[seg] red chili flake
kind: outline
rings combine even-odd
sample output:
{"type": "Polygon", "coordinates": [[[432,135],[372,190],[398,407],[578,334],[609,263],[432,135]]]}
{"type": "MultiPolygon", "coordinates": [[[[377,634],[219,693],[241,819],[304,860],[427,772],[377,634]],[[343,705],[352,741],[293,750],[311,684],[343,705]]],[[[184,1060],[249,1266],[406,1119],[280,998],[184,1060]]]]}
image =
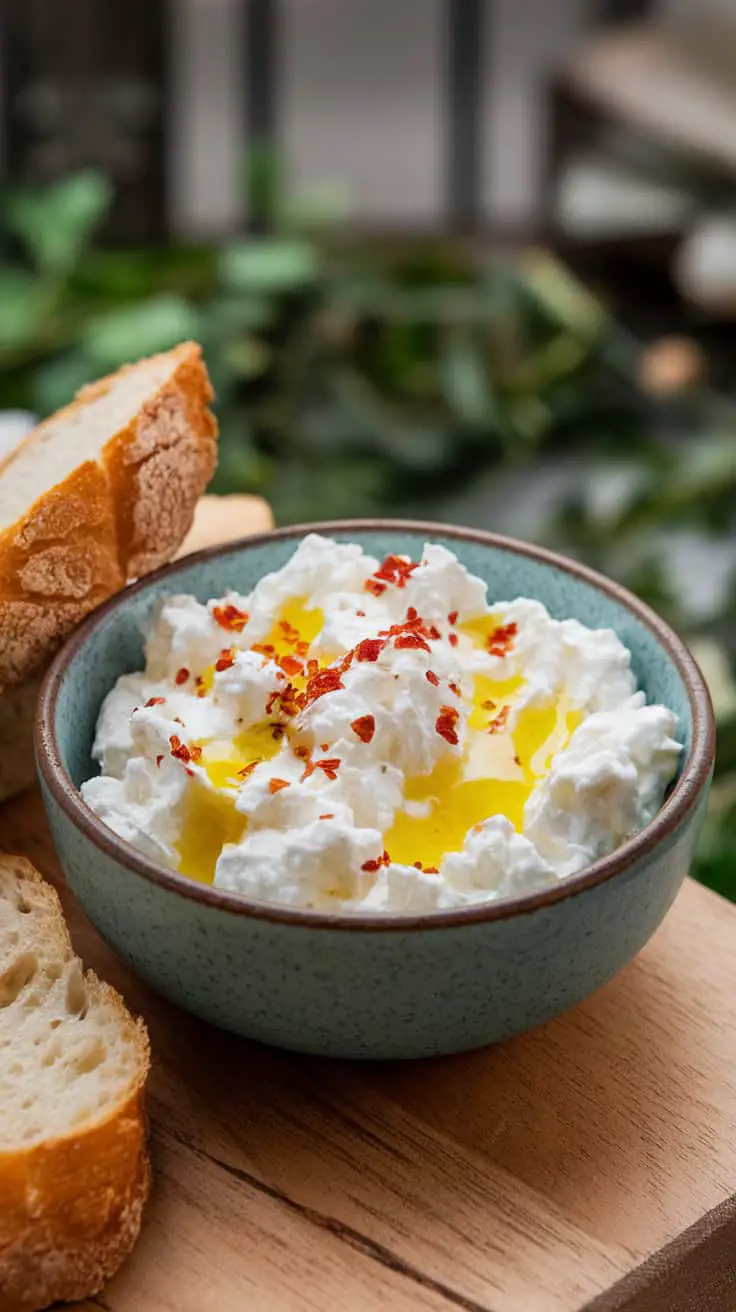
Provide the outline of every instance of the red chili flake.
{"type": "Polygon", "coordinates": [[[271,644],[259,643],[252,644],[251,650],[268,658],[269,658],[275,655],[275,646],[271,644]]]}
{"type": "Polygon", "coordinates": [[[269,780],[269,792],[273,795],[290,785],[289,781],[284,780],[280,778],[274,777],[269,780]]]}
{"type": "Polygon", "coordinates": [[[413,562],[402,557],[389,554],[384,560],[378,570],[374,571],[373,577],[401,588],[405,587],[409,577],[418,567],[418,562],[413,562]]]}
{"type": "Polygon", "coordinates": [[[188,765],[190,761],[198,759],[201,754],[201,748],[196,748],[190,749],[186,744],[182,743],[178,735],[172,734],[169,739],[172,757],[180,760],[183,764],[188,765]]]}
{"type": "Polygon", "coordinates": [[[292,643],[299,641],[300,636],[299,631],[286,620],[280,620],[278,623],[279,627],[282,631],[286,640],[292,643]]]}
{"type": "Polygon", "coordinates": [[[320,820],[326,820],[334,818],[334,813],[324,813],[317,818],[320,820]]]}
{"type": "Polygon", "coordinates": [[[309,749],[306,746],[300,745],[294,747],[294,753],[300,758],[304,760],[308,760],[310,755],[309,749]]]}
{"type": "Polygon", "coordinates": [[[461,690],[455,682],[449,682],[449,688],[456,696],[461,697],[461,690]]]}
{"type": "Polygon", "coordinates": [[[436,732],[441,736],[449,743],[454,746],[458,745],[459,739],[456,731],[456,727],[459,716],[459,711],[455,708],[443,705],[435,723],[436,732]]]}
{"type": "Polygon", "coordinates": [[[448,634],[448,640],[450,645],[454,647],[458,646],[458,636],[455,632],[448,634]]]}
{"type": "Polygon", "coordinates": [[[458,611],[453,609],[448,615],[448,620],[449,624],[454,626],[456,624],[458,617],[458,611]]]}
{"type": "MultiPolygon", "coordinates": [[[[144,708],[149,708],[158,705],[165,704],[165,698],[160,696],[156,696],[148,699],[144,704],[144,708]]],[[[135,708],[136,710],[139,708],[135,708]]]]}
{"type": "Polygon", "coordinates": [[[506,704],[501,710],[495,718],[489,723],[488,730],[488,734],[494,734],[506,728],[510,711],[510,707],[506,704]]]}
{"type": "Polygon", "coordinates": [[[234,664],[235,658],[235,650],[232,648],[222,650],[215,664],[215,671],[221,672],[229,668],[234,664]]]}
{"type": "Polygon", "coordinates": [[[299,641],[296,645],[296,651],[298,656],[302,658],[306,657],[309,650],[309,643],[305,641],[299,641]]]}
{"type": "Polygon", "coordinates": [[[164,756],[159,754],[156,758],[156,764],[159,769],[164,758],[164,756]]]}
{"type": "Polygon", "coordinates": [[[368,578],[364,584],[364,590],[371,593],[377,597],[386,591],[386,585],[373,578],[368,578]]]}
{"type": "Polygon", "coordinates": [[[427,670],[425,676],[427,680],[431,685],[435,687],[439,686],[439,679],[437,675],[431,670],[427,670]]]}
{"type": "Polygon", "coordinates": [[[185,766],[185,773],[190,777],[194,777],[194,772],[187,766],[185,766]]]}
{"type": "Polygon", "coordinates": [[[340,670],[334,669],[325,669],[309,679],[306,690],[306,704],[311,703],[326,694],[342,689],[344,686],[341,679],[340,670]]]}
{"type": "Polygon", "coordinates": [[[196,694],[198,698],[202,698],[206,696],[206,690],[203,676],[198,675],[195,679],[196,694]]]}
{"type": "Polygon", "coordinates": [[[281,714],[286,718],[293,718],[303,709],[306,703],[305,694],[297,691],[293,684],[287,683],[286,687],[271,694],[266,707],[266,714],[270,715],[276,702],[279,701],[281,714]]]}
{"type": "Polygon", "coordinates": [[[256,768],[261,762],[262,758],[257,758],[257,759],[249,763],[244,767],[237,771],[238,776],[243,780],[247,780],[256,768]]]}
{"type": "Polygon", "coordinates": [[[430,648],[428,644],[419,634],[413,633],[398,635],[394,642],[395,649],[421,649],[430,652],[430,648]]]}
{"type": "Polygon", "coordinates": [[[230,604],[213,607],[213,617],[219,626],[227,630],[235,632],[241,632],[249,621],[249,615],[245,612],[230,604]]]}
{"type": "Polygon", "coordinates": [[[328,743],[324,743],[320,745],[320,750],[324,752],[325,752],[330,749],[329,748],[329,744],[328,743]]]}
{"type": "Polygon", "coordinates": [[[337,776],[337,771],[341,763],[340,758],[324,758],[316,761],[307,760],[302,778],[302,782],[309,778],[318,768],[323,770],[327,778],[334,781],[337,776]]]}
{"type": "Polygon", "coordinates": [[[378,659],[385,645],[381,639],[375,638],[365,639],[358,643],[355,649],[355,659],[359,662],[376,662],[378,659]]]}
{"type": "Polygon", "coordinates": [[[356,610],[356,616],[361,617],[365,617],[365,612],[362,610],[356,610]]]}
{"type": "Polygon", "coordinates": [[[284,724],[276,723],[271,726],[273,740],[278,741],[282,738],[286,730],[284,724]]]}
{"type": "Polygon", "coordinates": [[[359,739],[364,743],[369,743],[373,738],[375,731],[375,717],[371,714],[367,714],[355,719],[351,724],[351,728],[359,739]]]}
{"type": "Polygon", "coordinates": [[[422,863],[418,860],[413,863],[414,868],[421,870],[422,868],[422,863]]]}
{"type": "Polygon", "coordinates": [[[175,678],[175,682],[177,685],[181,685],[189,679],[190,673],[188,669],[182,666],[177,672],[175,678]]]}
{"type": "Polygon", "coordinates": [[[383,866],[388,866],[390,863],[390,858],[388,853],[385,849],[379,858],[366,861],[361,867],[362,870],[371,873],[378,871],[383,866]]]}
{"type": "Polygon", "coordinates": [[[486,640],[486,648],[490,654],[497,656],[504,656],[511,650],[518,632],[518,626],[514,621],[495,629],[486,640]]]}
{"type": "Polygon", "coordinates": [[[408,607],[406,615],[406,620],[410,622],[415,622],[418,618],[418,611],[413,607],[408,607]]]}
{"type": "Polygon", "coordinates": [[[423,866],[423,873],[428,874],[439,874],[439,869],[434,866],[423,866]]]}
{"type": "Polygon", "coordinates": [[[278,664],[287,675],[292,676],[302,673],[303,667],[303,663],[297,657],[287,653],[278,660],[278,664]]]}
{"type": "Polygon", "coordinates": [[[319,671],[319,663],[316,659],[312,658],[307,661],[306,673],[309,679],[313,678],[319,671]]]}

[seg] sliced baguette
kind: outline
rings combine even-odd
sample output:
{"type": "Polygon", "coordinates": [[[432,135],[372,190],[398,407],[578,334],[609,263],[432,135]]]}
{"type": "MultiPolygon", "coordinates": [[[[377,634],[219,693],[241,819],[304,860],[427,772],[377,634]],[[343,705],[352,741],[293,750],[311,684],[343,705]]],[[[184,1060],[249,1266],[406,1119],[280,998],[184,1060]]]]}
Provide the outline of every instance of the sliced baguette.
{"type": "Polygon", "coordinates": [[[144,1025],[131,1017],[118,994],[90,972],[85,973],[73,951],[56,893],[25,859],[0,855],[0,1312],[34,1312],[54,1301],[83,1299],[95,1293],[126,1257],[137,1237],[150,1182],[142,1093],[149,1068],[149,1043],[144,1025]]]}
{"type": "Polygon", "coordinates": [[[208,406],[213,394],[198,345],[186,342],[169,353],[143,360],[81,390],[75,401],[33,430],[0,463],[0,691],[20,684],[39,672],[76,623],[128,580],[161,565],[172,557],[190,529],[197,500],[212,475],[216,458],[216,424],[208,406]]]}

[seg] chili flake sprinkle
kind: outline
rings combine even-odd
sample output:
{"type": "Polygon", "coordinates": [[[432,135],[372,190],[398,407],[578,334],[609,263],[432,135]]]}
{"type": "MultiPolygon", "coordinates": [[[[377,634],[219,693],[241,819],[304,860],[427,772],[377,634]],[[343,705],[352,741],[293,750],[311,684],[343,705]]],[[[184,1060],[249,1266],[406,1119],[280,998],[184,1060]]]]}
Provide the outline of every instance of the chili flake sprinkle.
{"type": "Polygon", "coordinates": [[[288,653],[279,658],[278,663],[281,669],[289,676],[294,676],[301,673],[303,669],[303,662],[297,657],[288,653]]]}
{"type": "Polygon", "coordinates": [[[439,686],[439,679],[437,675],[431,670],[427,670],[425,676],[427,680],[432,686],[437,687],[439,686]]]}
{"type": "Polygon", "coordinates": [[[144,708],[148,708],[152,707],[156,705],[161,705],[165,704],[165,698],[161,696],[155,696],[148,699],[144,704],[144,708]]]}
{"type": "Polygon", "coordinates": [[[456,728],[459,717],[459,711],[455,708],[443,705],[435,723],[436,732],[446,740],[450,745],[454,746],[458,745],[459,740],[456,728]]]}
{"type": "Polygon", "coordinates": [[[262,758],[257,758],[246,765],[237,771],[238,777],[245,781],[247,780],[261,762],[262,758]]]}
{"type": "Polygon", "coordinates": [[[164,758],[163,754],[156,756],[156,764],[159,769],[164,758]]]}
{"type": "Polygon", "coordinates": [[[235,648],[223,649],[215,663],[215,670],[219,673],[232,667],[235,661],[235,648]]]}
{"type": "Polygon", "coordinates": [[[337,772],[341,764],[341,758],[323,758],[316,761],[307,760],[301,781],[303,782],[314,774],[317,769],[321,769],[329,780],[334,781],[337,777],[337,772]]]}
{"type": "Polygon", "coordinates": [[[381,639],[365,639],[358,643],[355,649],[355,659],[359,662],[376,662],[384,648],[385,644],[381,639]]]}
{"type": "Polygon", "coordinates": [[[448,634],[448,641],[451,646],[456,647],[458,644],[458,636],[455,632],[448,634]]]}
{"type": "Polygon", "coordinates": [[[415,868],[425,874],[439,874],[439,869],[435,866],[423,866],[420,861],[416,861],[413,863],[415,868]]]}
{"type": "Polygon", "coordinates": [[[177,672],[175,676],[175,682],[178,686],[184,684],[190,678],[190,673],[188,669],[182,666],[177,672]]]}
{"type": "Polygon", "coordinates": [[[513,647],[515,639],[518,633],[518,626],[514,621],[498,627],[486,638],[486,649],[492,655],[501,657],[507,654],[513,647]]]}
{"type": "Polygon", "coordinates": [[[334,813],[324,813],[317,818],[320,820],[328,820],[334,818],[334,813]]]}
{"type": "Polygon", "coordinates": [[[194,746],[190,747],[182,743],[178,735],[172,734],[169,740],[172,757],[176,758],[186,765],[192,762],[196,763],[201,757],[202,753],[202,748],[198,746],[194,746]]]}
{"type": "Polygon", "coordinates": [[[224,629],[235,632],[242,632],[249,620],[249,614],[230,604],[214,606],[212,614],[217,624],[224,629]]]}
{"type": "Polygon", "coordinates": [[[428,643],[417,633],[408,633],[397,636],[394,642],[395,649],[420,649],[428,652],[431,650],[428,643]]]}
{"type": "Polygon", "coordinates": [[[387,585],[403,588],[413,572],[418,566],[418,562],[413,562],[402,557],[389,554],[385,558],[382,564],[364,584],[365,590],[379,597],[386,589],[387,585]]]}
{"type": "Polygon", "coordinates": [[[340,671],[335,669],[325,669],[311,677],[308,681],[306,689],[306,699],[305,704],[309,704],[328,693],[339,690],[343,688],[340,671]]]}
{"type": "Polygon", "coordinates": [[[448,615],[448,620],[449,624],[454,626],[457,622],[458,616],[458,611],[453,609],[448,615]]]}
{"type": "Polygon", "coordinates": [[[375,731],[375,717],[371,714],[367,714],[355,719],[351,724],[351,728],[358,738],[364,743],[369,743],[373,738],[375,731]]]}
{"type": "Polygon", "coordinates": [[[506,729],[511,708],[507,705],[502,707],[498,714],[490,723],[488,727],[488,734],[494,734],[506,729]]]}
{"type": "Polygon", "coordinates": [[[290,782],[286,780],[276,777],[272,777],[269,781],[269,792],[273,795],[282,790],[290,786],[290,782]]]}
{"type": "Polygon", "coordinates": [[[382,867],[390,865],[391,861],[388,853],[385,849],[379,858],[369,860],[362,864],[361,870],[370,873],[375,873],[382,867]]]}

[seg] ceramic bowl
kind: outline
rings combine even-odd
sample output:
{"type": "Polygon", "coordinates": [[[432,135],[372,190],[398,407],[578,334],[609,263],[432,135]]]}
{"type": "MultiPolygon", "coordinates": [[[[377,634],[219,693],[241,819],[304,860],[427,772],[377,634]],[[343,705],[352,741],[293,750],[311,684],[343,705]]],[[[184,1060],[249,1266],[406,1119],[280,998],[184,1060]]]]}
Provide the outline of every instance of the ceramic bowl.
{"type": "Polygon", "coordinates": [[[358,521],[284,529],[192,556],[144,579],[103,605],[83,623],[49,669],[39,702],[36,741],[41,786],[56,847],[71,887],[102,936],[132,967],[169,998],[218,1026],[286,1048],[343,1057],[411,1058],[471,1049],[527,1030],[570,1008],[615,975],[645,944],[670,907],[686,875],[706,807],[714,754],[714,721],[702,675],[681,640],[637,598],[578,564],[531,546],[488,534],[432,524],[358,521]],[[193,594],[203,601],[232,587],[246,594],[263,574],[284,564],[305,532],[312,529],[343,541],[358,542],[378,558],[392,551],[417,556],[428,538],[451,548],[468,568],[488,582],[490,600],[527,596],[541,600],[556,618],[575,617],[589,626],[611,626],[632,653],[634,672],[649,699],[675,709],[684,746],[680,772],[660,812],[645,829],[610,856],[551,888],[487,905],[415,915],[363,916],[297,910],[253,903],[197,883],[152,863],[106,828],[84,804],[77,788],[94,770],[90,754],[100,702],[119,675],[142,667],[140,627],[158,598],[172,592],[193,594]]]}

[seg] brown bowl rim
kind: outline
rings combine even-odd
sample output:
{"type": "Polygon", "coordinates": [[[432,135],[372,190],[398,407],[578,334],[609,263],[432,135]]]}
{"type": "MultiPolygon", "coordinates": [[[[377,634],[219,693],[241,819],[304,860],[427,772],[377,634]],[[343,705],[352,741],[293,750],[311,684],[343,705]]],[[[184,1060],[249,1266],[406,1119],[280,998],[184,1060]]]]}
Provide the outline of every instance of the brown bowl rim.
{"type": "Polygon", "coordinates": [[[36,756],[39,772],[52,797],[71,822],[99,850],[159,887],[208,907],[261,920],[327,930],[368,931],[400,931],[436,929],[503,920],[540,909],[581,894],[625,872],[679,829],[695,806],[710,777],[715,754],[715,724],[709,693],[696,661],[681,638],[656,613],[625,588],[584,565],[548,549],[491,532],[426,521],[366,518],[302,524],[271,530],[192,553],[154,571],[101,604],[78,627],[52,661],[42,684],[35,719],[36,756]],[[270,905],[197,883],[150,860],[105,826],[84,802],[61,761],[54,732],[56,701],[68,665],[107,616],[131,597],[197,563],[228,555],[275,540],[297,540],[309,533],[353,535],[364,531],[406,533],[477,543],[548,564],[591,585],[629,610],[654,636],[676,665],[687,691],[692,719],[691,746],[677,783],[654,818],[642,830],[609,855],[551,887],[497,901],[416,914],[328,912],[270,905]]]}

